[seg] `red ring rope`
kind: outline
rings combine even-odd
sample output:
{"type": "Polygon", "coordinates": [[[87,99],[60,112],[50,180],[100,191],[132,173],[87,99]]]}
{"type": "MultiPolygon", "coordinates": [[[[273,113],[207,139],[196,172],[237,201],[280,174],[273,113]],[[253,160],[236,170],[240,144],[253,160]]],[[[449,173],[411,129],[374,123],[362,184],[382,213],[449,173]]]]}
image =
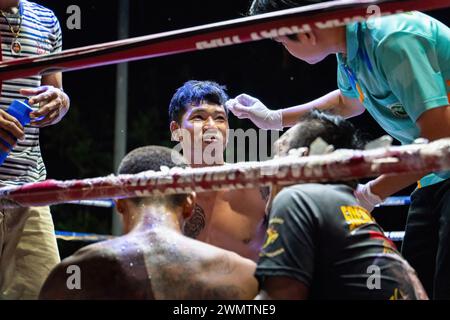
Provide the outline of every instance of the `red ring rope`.
{"type": "Polygon", "coordinates": [[[356,20],[361,20],[371,16],[367,9],[371,5],[378,5],[381,14],[390,14],[402,11],[421,10],[423,11],[450,7],[450,0],[352,0],[341,0],[284,10],[261,15],[231,20],[168,32],[89,46],[63,51],[59,53],[11,60],[0,64],[0,80],[4,80],[57,72],[76,70],[173,54],[254,41],[279,35],[285,35],[297,33],[307,25],[330,27],[356,20]]]}
{"type": "Polygon", "coordinates": [[[227,189],[239,189],[256,187],[273,184],[290,184],[302,182],[340,181],[373,176],[389,173],[396,173],[450,170],[450,137],[424,145],[410,145],[376,149],[367,151],[353,150],[339,150],[334,153],[320,156],[298,157],[289,157],[261,162],[238,163],[229,165],[203,168],[190,168],[184,169],[176,168],[169,172],[150,172],[133,175],[126,175],[67,181],[48,180],[43,182],[26,184],[18,187],[7,187],[0,189],[0,208],[11,208],[19,206],[41,206],[78,200],[106,199],[167,194],[195,191],[200,192],[227,189]]]}

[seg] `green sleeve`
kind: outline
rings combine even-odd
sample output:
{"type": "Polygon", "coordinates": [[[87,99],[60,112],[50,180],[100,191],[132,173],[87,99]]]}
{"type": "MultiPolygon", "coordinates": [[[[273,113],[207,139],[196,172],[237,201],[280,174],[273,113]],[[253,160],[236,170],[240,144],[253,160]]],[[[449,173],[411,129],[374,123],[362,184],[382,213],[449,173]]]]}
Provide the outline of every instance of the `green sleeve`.
{"type": "Polygon", "coordinates": [[[403,105],[407,113],[413,121],[417,121],[421,114],[428,110],[438,107],[449,105],[444,79],[441,72],[435,47],[434,41],[426,37],[405,32],[398,32],[393,34],[381,42],[377,49],[377,61],[392,91],[403,105]]]}

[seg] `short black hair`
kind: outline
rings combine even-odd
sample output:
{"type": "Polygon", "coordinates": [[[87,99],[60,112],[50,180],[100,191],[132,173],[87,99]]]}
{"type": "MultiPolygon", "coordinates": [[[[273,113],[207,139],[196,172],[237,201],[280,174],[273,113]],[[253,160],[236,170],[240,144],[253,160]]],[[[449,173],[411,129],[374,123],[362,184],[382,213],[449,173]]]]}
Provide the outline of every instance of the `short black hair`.
{"type": "Polygon", "coordinates": [[[270,12],[298,7],[329,1],[332,0],[254,0],[251,5],[249,11],[249,15],[254,15],[266,13],[270,12]]]}
{"type": "Polygon", "coordinates": [[[212,81],[204,81],[192,80],[183,84],[183,87],[178,88],[171,100],[169,107],[169,120],[180,123],[183,116],[187,108],[191,105],[198,105],[204,102],[215,105],[223,106],[227,114],[228,112],[225,104],[228,99],[228,96],[225,91],[226,87],[212,81]]]}
{"type": "MultiPolygon", "coordinates": [[[[144,146],[133,150],[124,157],[121,162],[118,169],[118,174],[136,174],[142,172],[151,170],[156,171],[160,171],[161,166],[165,166],[169,168],[176,167],[186,167],[187,163],[183,156],[176,151],[162,146],[144,146]]],[[[178,206],[186,199],[187,194],[175,194],[177,195],[159,196],[150,197],[159,202],[163,202],[178,206]]],[[[139,203],[142,198],[133,198],[134,203],[139,203]]]]}
{"type": "MultiPolygon", "coordinates": [[[[288,141],[288,150],[305,147],[309,147],[319,137],[330,145],[333,145],[334,149],[363,149],[364,143],[360,133],[351,122],[342,117],[317,110],[311,110],[300,118],[298,123],[288,141]]],[[[345,184],[355,189],[359,180],[351,180],[349,181],[331,181],[327,184],[345,184]]]]}
{"type": "Polygon", "coordinates": [[[351,122],[339,116],[317,110],[311,110],[300,118],[297,129],[289,141],[289,149],[305,147],[308,147],[319,137],[329,144],[334,146],[334,149],[362,149],[364,145],[359,133],[351,122]]]}

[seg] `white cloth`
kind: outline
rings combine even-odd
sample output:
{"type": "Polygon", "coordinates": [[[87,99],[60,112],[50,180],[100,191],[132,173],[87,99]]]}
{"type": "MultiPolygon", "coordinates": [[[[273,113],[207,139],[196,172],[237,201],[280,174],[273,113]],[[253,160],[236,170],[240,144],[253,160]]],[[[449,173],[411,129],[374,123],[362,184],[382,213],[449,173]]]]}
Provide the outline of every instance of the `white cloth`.
{"type": "Polygon", "coordinates": [[[374,194],[371,190],[371,185],[374,181],[371,181],[366,184],[358,184],[358,185],[354,193],[354,194],[360,205],[361,206],[370,212],[373,210],[375,206],[382,203],[383,201],[378,195],[374,194]]]}

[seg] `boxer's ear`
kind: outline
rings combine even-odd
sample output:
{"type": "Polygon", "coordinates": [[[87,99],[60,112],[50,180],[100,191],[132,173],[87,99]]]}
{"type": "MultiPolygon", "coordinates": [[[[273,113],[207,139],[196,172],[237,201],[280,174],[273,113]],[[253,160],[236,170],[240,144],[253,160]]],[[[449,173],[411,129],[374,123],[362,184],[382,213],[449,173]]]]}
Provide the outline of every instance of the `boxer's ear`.
{"type": "Polygon", "coordinates": [[[183,219],[185,219],[185,220],[190,218],[192,214],[195,207],[196,199],[196,194],[195,192],[191,192],[191,193],[187,195],[183,208],[183,213],[182,211],[183,219]]]}
{"type": "Polygon", "coordinates": [[[170,126],[171,136],[171,140],[174,141],[181,142],[182,140],[181,130],[179,124],[175,121],[171,121],[170,126]]]}
{"type": "Polygon", "coordinates": [[[132,216],[132,210],[130,210],[130,204],[129,200],[125,199],[117,199],[119,200],[114,200],[117,211],[120,215],[122,219],[123,230],[122,230],[124,234],[125,234],[131,231],[133,217],[132,216]]]}
{"type": "Polygon", "coordinates": [[[124,199],[116,199],[114,200],[115,206],[118,212],[122,215],[124,215],[126,212],[126,205],[124,201],[124,199]]]}

